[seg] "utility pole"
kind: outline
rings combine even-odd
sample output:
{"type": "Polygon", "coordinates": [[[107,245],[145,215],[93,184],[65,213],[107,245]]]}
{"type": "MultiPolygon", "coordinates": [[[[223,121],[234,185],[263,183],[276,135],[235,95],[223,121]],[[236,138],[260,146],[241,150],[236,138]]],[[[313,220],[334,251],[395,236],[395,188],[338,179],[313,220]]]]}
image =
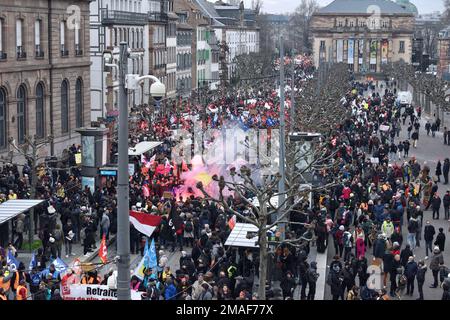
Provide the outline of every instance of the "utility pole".
{"type": "MultiPolygon", "coordinates": [[[[285,213],[283,212],[284,206],[285,196],[284,191],[285,193],[285,105],[284,107],[285,99],[285,86],[284,63],[284,41],[283,36],[280,36],[280,131],[279,142],[280,146],[279,157],[279,170],[281,177],[278,188],[279,195],[278,196],[278,207],[279,205],[278,217],[280,217],[285,213]]],[[[283,241],[285,240],[285,232],[286,224],[283,220],[279,225],[280,235],[280,240],[283,241]]]]}
{"type": "Polygon", "coordinates": [[[290,120],[291,124],[290,125],[290,130],[292,134],[295,130],[294,126],[295,124],[295,78],[295,61],[293,57],[292,62],[292,74],[291,93],[291,103],[290,116],[290,120]]]}
{"type": "Polygon", "coordinates": [[[129,184],[128,161],[128,115],[127,92],[125,84],[125,80],[128,68],[128,45],[125,41],[120,43],[119,78],[119,116],[118,139],[118,185],[117,183],[118,195],[117,199],[118,217],[117,248],[118,259],[117,266],[118,270],[117,289],[117,296],[118,300],[131,300],[131,293],[129,284],[130,280],[130,249],[129,220],[129,184]]]}

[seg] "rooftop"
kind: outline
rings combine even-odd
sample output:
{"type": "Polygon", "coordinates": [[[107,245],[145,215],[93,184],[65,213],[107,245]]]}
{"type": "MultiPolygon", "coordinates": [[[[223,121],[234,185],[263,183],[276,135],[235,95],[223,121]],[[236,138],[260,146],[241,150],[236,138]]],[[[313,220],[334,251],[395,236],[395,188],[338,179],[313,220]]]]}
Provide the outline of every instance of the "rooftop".
{"type": "Polygon", "coordinates": [[[318,10],[317,14],[366,14],[371,15],[378,7],[380,10],[380,14],[387,15],[413,15],[413,13],[394,2],[387,0],[336,0],[328,5],[318,10]]]}

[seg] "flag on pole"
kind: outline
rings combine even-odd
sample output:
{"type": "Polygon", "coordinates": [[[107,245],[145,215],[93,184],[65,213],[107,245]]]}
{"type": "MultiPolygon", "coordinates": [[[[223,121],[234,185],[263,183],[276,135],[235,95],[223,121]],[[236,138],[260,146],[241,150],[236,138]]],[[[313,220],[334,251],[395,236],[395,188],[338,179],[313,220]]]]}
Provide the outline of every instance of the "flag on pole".
{"type": "Polygon", "coordinates": [[[144,234],[149,237],[150,237],[155,229],[160,225],[161,221],[161,216],[157,216],[148,214],[142,212],[134,211],[130,211],[130,221],[138,231],[144,234]]]}
{"type": "Polygon", "coordinates": [[[146,241],[144,249],[143,264],[145,268],[148,268],[149,266],[149,248],[148,238],[146,238],[146,241]]]}
{"type": "Polygon", "coordinates": [[[100,246],[99,253],[100,260],[105,264],[107,261],[107,251],[106,240],[106,236],[104,233],[102,239],[100,246]]]}
{"type": "Polygon", "coordinates": [[[55,267],[55,270],[61,273],[62,275],[68,268],[68,266],[62,259],[58,258],[57,258],[53,261],[52,265],[53,263],[55,267]]]}
{"type": "Polygon", "coordinates": [[[15,266],[16,271],[17,270],[19,266],[19,262],[14,256],[11,251],[12,250],[8,250],[7,260],[7,264],[11,266],[15,266]]]}
{"type": "Polygon", "coordinates": [[[234,215],[229,219],[228,223],[228,227],[229,225],[230,230],[233,230],[234,226],[235,228],[236,222],[236,215],[234,215]]]}
{"type": "Polygon", "coordinates": [[[148,258],[149,267],[152,268],[156,268],[158,264],[157,261],[157,259],[155,245],[154,239],[153,238],[150,246],[150,250],[149,248],[148,252],[149,260],[148,258]]]}
{"type": "Polygon", "coordinates": [[[29,271],[30,271],[37,266],[37,264],[35,252],[33,252],[32,258],[29,265],[29,271]]]}
{"type": "Polygon", "coordinates": [[[157,274],[156,273],[157,261],[154,239],[153,238],[150,246],[149,248],[148,241],[147,239],[144,251],[144,255],[140,262],[134,271],[134,275],[141,279],[141,281],[144,277],[144,269],[147,268],[152,268],[153,273],[157,274]]]}

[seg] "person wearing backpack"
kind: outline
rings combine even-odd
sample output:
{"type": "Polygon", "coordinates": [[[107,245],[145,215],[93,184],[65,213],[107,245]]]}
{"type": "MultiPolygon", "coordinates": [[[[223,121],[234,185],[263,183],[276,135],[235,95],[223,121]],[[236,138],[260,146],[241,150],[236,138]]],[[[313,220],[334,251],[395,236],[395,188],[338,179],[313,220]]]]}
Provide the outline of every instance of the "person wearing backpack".
{"type": "Polygon", "coordinates": [[[55,240],[56,256],[61,259],[62,247],[64,240],[63,231],[61,230],[61,226],[58,224],[57,224],[53,233],[53,237],[55,240]]]}
{"type": "Polygon", "coordinates": [[[413,215],[408,222],[408,232],[407,241],[411,248],[411,250],[414,250],[416,246],[416,237],[417,231],[419,227],[417,217],[414,213],[413,215]]]}
{"type": "Polygon", "coordinates": [[[307,280],[309,288],[308,294],[307,296],[307,300],[314,300],[315,298],[316,288],[316,284],[318,279],[320,275],[317,271],[317,262],[313,261],[312,261],[307,272],[307,280]]]}
{"type": "Polygon", "coordinates": [[[185,245],[193,247],[194,241],[194,225],[191,218],[190,214],[187,215],[187,219],[184,223],[184,232],[183,236],[185,245]]]}

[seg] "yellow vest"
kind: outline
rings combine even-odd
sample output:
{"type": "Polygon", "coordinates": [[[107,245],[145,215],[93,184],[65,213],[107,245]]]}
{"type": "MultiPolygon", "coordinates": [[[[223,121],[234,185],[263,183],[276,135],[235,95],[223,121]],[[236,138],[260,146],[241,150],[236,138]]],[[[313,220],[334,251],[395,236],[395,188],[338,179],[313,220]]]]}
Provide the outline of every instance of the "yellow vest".
{"type": "Polygon", "coordinates": [[[10,280],[9,280],[6,282],[4,282],[4,277],[0,277],[0,287],[3,288],[4,292],[7,292],[10,288],[10,280]]]}

